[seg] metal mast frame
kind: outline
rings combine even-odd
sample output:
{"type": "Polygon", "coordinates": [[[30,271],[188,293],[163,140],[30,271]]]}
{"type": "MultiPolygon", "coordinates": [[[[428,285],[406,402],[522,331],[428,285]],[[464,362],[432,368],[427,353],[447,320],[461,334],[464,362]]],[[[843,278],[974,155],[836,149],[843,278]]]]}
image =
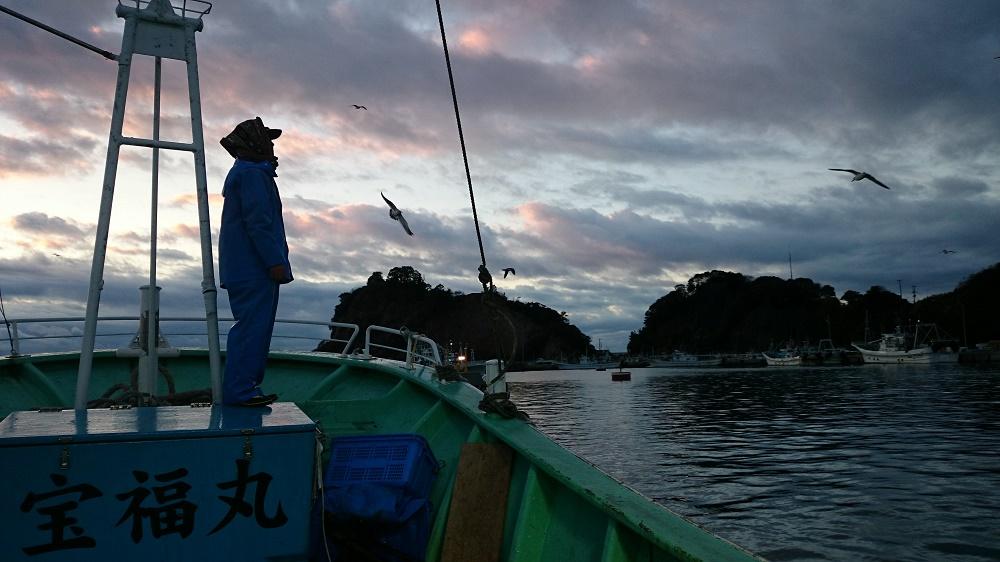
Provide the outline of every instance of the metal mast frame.
{"type": "Polygon", "coordinates": [[[221,401],[221,368],[216,289],[211,235],[195,33],[203,29],[202,17],[210,11],[211,3],[194,0],[184,0],[179,15],[168,0],[120,0],[115,14],[125,20],[121,52],[117,57],[118,72],[90,281],[74,408],[78,410],[86,409],[92,366],[98,316],[118,163],[121,145],[153,148],[150,265],[150,285],[153,296],[152,310],[148,317],[146,355],[139,361],[147,361],[146,376],[139,381],[139,392],[154,393],[158,361],[156,319],[159,310],[156,296],[156,228],[159,148],[191,152],[194,156],[203,273],[202,290],[206,312],[210,373],[213,402],[221,401]],[[160,67],[162,58],[185,61],[187,69],[192,137],[191,144],[159,140],[160,67]],[[123,126],[132,56],[136,53],[155,57],[154,125],[152,139],[123,137],[123,126]]]}

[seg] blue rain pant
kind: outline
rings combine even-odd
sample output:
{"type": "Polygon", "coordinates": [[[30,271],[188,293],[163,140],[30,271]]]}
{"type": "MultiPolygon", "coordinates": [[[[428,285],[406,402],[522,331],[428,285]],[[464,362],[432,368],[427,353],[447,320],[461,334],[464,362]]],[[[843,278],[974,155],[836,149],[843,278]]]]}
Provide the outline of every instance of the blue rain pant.
{"type": "Polygon", "coordinates": [[[269,279],[256,279],[227,284],[230,306],[236,322],[228,334],[226,359],[223,386],[223,402],[227,404],[241,403],[255,396],[263,394],[259,387],[262,383],[277,309],[280,285],[269,279]]]}

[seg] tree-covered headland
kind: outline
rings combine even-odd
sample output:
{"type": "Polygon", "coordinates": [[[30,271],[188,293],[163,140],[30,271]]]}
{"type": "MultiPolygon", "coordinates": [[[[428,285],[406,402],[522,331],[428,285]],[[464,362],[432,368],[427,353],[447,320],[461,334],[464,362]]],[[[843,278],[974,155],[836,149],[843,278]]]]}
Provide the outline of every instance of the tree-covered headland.
{"type": "Polygon", "coordinates": [[[838,346],[875,339],[899,325],[911,325],[916,322],[933,323],[961,344],[971,344],[1000,338],[1000,263],[968,277],[952,291],[913,302],[882,286],[873,286],[864,293],[848,290],[838,298],[833,286],[820,284],[806,278],[784,279],[768,276],[754,278],[738,273],[714,270],[696,275],[654,302],[647,310],[642,328],[630,335],[628,352],[638,355],[668,353],[675,349],[696,353],[761,351],[789,344],[815,343],[828,337],[838,346]]]}

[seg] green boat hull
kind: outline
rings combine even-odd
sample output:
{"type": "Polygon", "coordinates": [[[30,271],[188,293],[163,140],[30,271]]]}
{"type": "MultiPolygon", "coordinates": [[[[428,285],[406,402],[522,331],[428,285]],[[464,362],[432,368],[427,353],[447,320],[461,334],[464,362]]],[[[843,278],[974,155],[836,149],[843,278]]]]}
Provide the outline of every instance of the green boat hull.
{"type": "MultiPolygon", "coordinates": [[[[293,401],[319,425],[327,437],[368,434],[415,433],[425,436],[437,458],[445,463],[430,497],[436,511],[426,560],[437,561],[441,556],[459,456],[464,443],[505,443],[514,451],[500,560],[510,561],[547,561],[552,560],[608,562],[645,561],[740,561],[761,560],[748,552],[649,500],[559,445],[523,421],[484,413],[477,407],[483,395],[469,384],[436,380],[430,367],[407,368],[403,363],[313,352],[270,353],[266,389],[279,394],[282,401],[293,401]]],[[[0,419],[15,410],[72,406],[79,354],[62,353],[0,359],[0,419]]],[[[178,392],[209,387],[207,351],[184,349],[179,357],[161,359],[178,392]]],[[[112,386],[129,381],[136,360],[117,358],[114,351],[95,352],[90,399],[95,399],[112,386]]],[[[168,391],[160,376],[161,393],[168,391]]]]}

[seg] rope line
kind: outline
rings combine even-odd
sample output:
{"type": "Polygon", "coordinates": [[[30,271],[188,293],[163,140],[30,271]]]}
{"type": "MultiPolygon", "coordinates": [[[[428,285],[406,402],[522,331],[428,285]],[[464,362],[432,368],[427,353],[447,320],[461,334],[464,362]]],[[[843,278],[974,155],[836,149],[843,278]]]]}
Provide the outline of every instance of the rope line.
{"type": "MultiPolygon", "coordinates": [[[[500,363],[500,379],[505,371],[503,350],[497,330],[497,306],[488,299],[496,297],[492,276],[488,270],[476,205],[467,152],[461,120],[459,106],[442,13],[441,0],[435,0],[443,48],[461,148],[481,261],[478,278],[483,287],[483,302],[492,307],[491,328],[497,351],[497,358],[500,363]]],[[[509,399],[509,395],[505,393],[489,394],[488,386],[485,390],[484,400],[479,403],[480,409],[497,413],[508,418],[514,417],[527,420],[527,415],[520,411],[509,399]]],[[[508,318],[514,334],[516,348],[516,331],[508,318]]]]}
{"type": "Polygon", "coordinates": [[[486,260],[478,218],[467,153],[461,121],[459,107],[445,31],[440,0],[435,0],[442,41],[456,119],[457,126],[465,169],[479,249],[483,268],[486,268],[486,260]]]}
{"type": "Polygon", "coordinates": [[[4,305],[3,301],[2,290],[0,290],[0,316],[2,316],[4,324],[6,328],[8,335],[8,340],[10,344],[11,356],[15,355],[13,337],[11,329],[11,323],[7,319],[4,305]]]}

